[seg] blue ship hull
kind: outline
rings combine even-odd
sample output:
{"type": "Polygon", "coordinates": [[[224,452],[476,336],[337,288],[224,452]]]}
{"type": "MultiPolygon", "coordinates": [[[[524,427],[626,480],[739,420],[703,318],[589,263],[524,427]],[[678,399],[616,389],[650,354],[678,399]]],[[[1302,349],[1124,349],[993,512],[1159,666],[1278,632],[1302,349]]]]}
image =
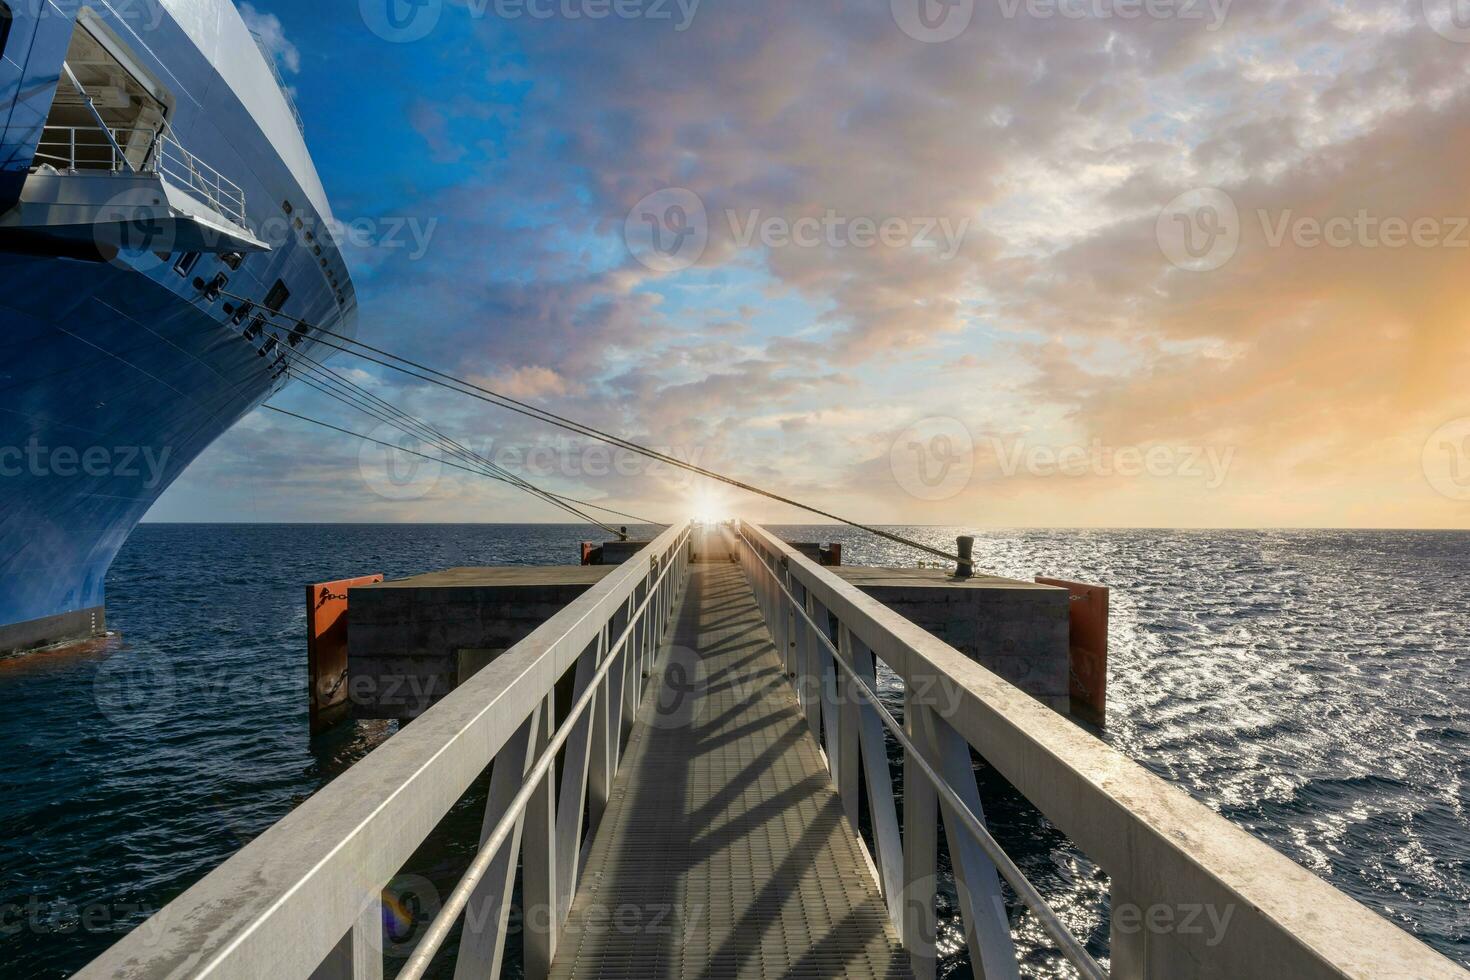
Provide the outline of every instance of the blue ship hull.
{"type": "MultiPolygon", "coordinates": [[[[251,328],[272,289],[284,284],[290,295],[281,313],[339,332],[351,332],[357,310],[350,279],[331,233],[331,214],[291,112],[273,76],[228,0],[165,0],[154,23],[142,24],[102,3],[96,7],[105,28],[150,75],[166,80],[173,100],[168,125],[193,151],[243,188],[249,229],[271,249],[242,256],[205,253],[183,272],[176,268],[180,255],[163,250],[119,254],[57,247],[0,232],[0,653],[83,638],[105,629],[106,573],[127,537],[161,494],[208,445],[287,383],[298,356],[326,359],[315,338],[251,328]],[[253,301],[244,317],[238,301],[209,289],[221,277],[224,291],[253,301]]],[[[17,11],[0,67],[0,217],[14,206],[35,169],[35,156],[78,14],[49,6],[40,18],[17,11]]]]}

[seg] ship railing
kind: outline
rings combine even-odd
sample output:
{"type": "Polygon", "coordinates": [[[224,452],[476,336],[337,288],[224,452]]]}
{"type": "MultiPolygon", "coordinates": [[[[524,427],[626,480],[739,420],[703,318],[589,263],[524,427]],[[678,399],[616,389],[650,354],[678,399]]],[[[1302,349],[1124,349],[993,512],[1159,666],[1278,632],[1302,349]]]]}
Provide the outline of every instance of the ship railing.
{"type": "Polygon", "coordinates": [[[305,133],[304,122],[291,90],[280,70],[276,55],[264,37],[258,32],[251,30],[251,35],[265,60],[267,65],[271,72],[299,131],[304,137],[305,133]]]}
{"type": "Polygon", "coordinates": [[[151,157],[153,140],[157,137],[157,129],[139,128],[110,128],[105,131],[96,126],[59,126],[49,125],[44,127],[35,158],[36,164],[48,164],[60,170],[126,172],[132,168],[130,157],[137,140],[141,139],[146,148],[140,157],[151,157]]]}
{"type": "Polygon", "coordinates": [[[1082,977],[1104,976],[1088,945],[1110,957],[1107,975],[1120,978],[1257,977],[1327,978],[1380,976],[1466,978],[1465,972],[1403,931],[1082,729],[757,526],[743,521],[726,532],[788,671],[812,733],[819,741],[848,818],[864,837],[888,911],[921,979],[935,975],[940,826],[944,831],[965,940],[976,977],[1017,977],[1019,969],[1012,933],[1024,932],[1067,958],[1082,977]],[[988,764],[1109,877],[1108,916],[1069,904],[1065,918],[1054,912],[990,834],[978,789],[975,760],[988,764]],[[1010,922],[997,872],[1019,898],[1021,920],[1010,922]],[[895,715],[878,697],[880,691],[902,704],[895,715]],[[900,757],[897,781],[889,758],[900,757]]]}
{"type": "Polygon", "coordinates": [[[458,928],[457,978],[498,976],[509,936],[511,903],[519,864],[523,910],[520,932],[527,976],[543,975],[574,895],[583,839],[591,837],[602,814],[663,636],[688,577],[692,528],[686,524],[669,530],[309,799],[78,974],[82,978],[165,977],[382,978],[386,921],[412,903],[420,914],[439,897],[392,890],[404,866],[489,768],[488,796],[477,858],[423,932],[414,934],[413,958],[397,976],[419,976],[429,956],[458,928]],[[570,707],[558,701],[570,686],[570,707]]]}
{"type": "Polygon", "coordinates": [[[126,127],[103,129],[93,126],[45,126],[39,143],[34,162],[70,172],[103,171],[117,173],[138,171],[162,176],[200,202],[239,226],[246,227],[246,197],[240,186],[188,151],[169,129],[126,127]]]}
{"type": "Polygon", "coordinates": [[[159,134],[153,158],[154,169],[203,203],[241,227],[246,227],[246,198],[241,187],[188,151],[174,136],[170,130],[166,129],[159,134]]]}

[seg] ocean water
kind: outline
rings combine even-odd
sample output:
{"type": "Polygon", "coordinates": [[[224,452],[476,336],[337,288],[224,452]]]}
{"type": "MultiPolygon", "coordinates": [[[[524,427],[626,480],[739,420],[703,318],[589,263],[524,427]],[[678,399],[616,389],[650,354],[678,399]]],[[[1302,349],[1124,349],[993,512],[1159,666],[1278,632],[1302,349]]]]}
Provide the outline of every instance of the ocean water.
{"type": "MultiPolygon", "coordinates": [[[[1418,532],[995,531],[981,534],[976,557],[986,570],[1018,577],[1045,575],[1095,582],[1113,589],[1109,743],[1458,962],[1470,961],[1470,683],[1470,534],[1418,532]]],[[[0,977],[67,977],[392,734],[389,723],[353,723],[314,743],[306,734],[303,588],[306,583],[375,572],[393,577],[464,564],[554,564],[574,562],[586,529],[568,526],[142,526],[128,543],[109,577],[109,620],[123,640],[83,651],[0,660],[0,827],[0,977]]],[[[1096,953],[1106,952],[1106,879],[1065,838],[986,770],[981,789],[995,835],[1096,953]]],[[[479,801],[471,794],[409,865],[415,877],[446,893],[472,851],[479,801]]],[[[790,540],[842,541],[852,564],[917,564],[910,552],[844,528],[786,528],[790,540]]],[[[1067,976],[1031,919],[1017,915],[1028,977],[1067,976]]],[[[945,975],[965,977],[951,909],[945,975]]],[[[905,533],[949,546],[955,529],[907,528],[905,533]]]]}

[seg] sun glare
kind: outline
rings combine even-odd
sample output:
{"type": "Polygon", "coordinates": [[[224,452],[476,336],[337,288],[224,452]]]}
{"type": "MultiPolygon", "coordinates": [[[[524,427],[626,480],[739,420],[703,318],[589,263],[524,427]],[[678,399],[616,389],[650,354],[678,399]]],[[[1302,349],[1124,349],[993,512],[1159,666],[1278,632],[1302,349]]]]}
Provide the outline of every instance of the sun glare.
{"type": "Polygon", "coordinates": [[[708,525],[717,524],[729,519],[728,510],[724,502],[712,494],[706,492],[698,495],[693,502],[692,508],[693,518],[696,522],[708,525]]]}

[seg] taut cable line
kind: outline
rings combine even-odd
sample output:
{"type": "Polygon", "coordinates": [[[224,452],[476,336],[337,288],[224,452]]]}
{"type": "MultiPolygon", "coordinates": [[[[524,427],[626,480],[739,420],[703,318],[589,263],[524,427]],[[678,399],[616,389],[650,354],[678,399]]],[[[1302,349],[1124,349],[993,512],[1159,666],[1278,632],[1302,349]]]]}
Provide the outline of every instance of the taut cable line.
{"type": "MultiPolygon", "coordinates": [[[[312,333],[334,338],[353,347],[340,346],[317,337],[316,342],[416,379],[496,406],[577,434],[621,448],[727,485],[857,529],[881,538],[957,564],[962,569],[974,570],[974,560],[834,513],[671,456],[511,397],[484,386],[436,369],[285,313],[263,310],[268,317],[280,317],[312,333]]],[[[268,321],[270,329],[289,332],[290,328],[268,321]]],[[[245,302],[253,302],[246,298],[222,290],[223,295],[245,302]]]]}
{"type": "MultiPolygon", "coordinates": [[[[392,450],[408,454],[503,483],[509,483],[504,478],[471,466],[402,447],[304,415],[266,404],[262,407],[272,412],[298,420],[392,450]]],[[[667,524],[613,509],[606,506],[548,491],[543,492],[567,503],[597,510],[633,521],[637,523],[655,527],[667,527],[667,524]]]]}
{"type": "MultiPolygon", "coordinates": [[[[624,537],[623,533],[572,506],[576,500],[545,491],[490,460],[468,449],[437,429],[301,352],[287,350],[288,367],[299,367],[297,361],[307,362],[300,379],[306,385],[405,433],[420,439],[449,456],[457,457],[471,465],[457,467],[519,488],[615,536],[624,537]]],[[[617,511],[618,516],[636,519],[617,511]]],[[[355,435],[348,430],[339,430],[355,435]]]]}

